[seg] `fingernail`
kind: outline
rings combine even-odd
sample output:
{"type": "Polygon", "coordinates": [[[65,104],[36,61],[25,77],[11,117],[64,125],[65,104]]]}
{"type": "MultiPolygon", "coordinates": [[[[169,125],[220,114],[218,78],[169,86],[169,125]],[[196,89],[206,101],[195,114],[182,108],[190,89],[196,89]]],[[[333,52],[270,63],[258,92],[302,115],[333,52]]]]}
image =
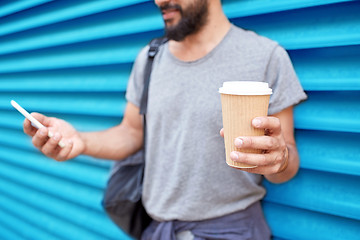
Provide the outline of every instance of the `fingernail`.
{"type": "Polygon", "coordinates": [[[258,127],[262,126],[261,125],[261,120],[257,118],[255,118],[255,120],[254,118],[252,122],[253,126],[258,127]]]}
{"type": "Polygon", "coordinates": [[[230,158],[233,160],[238,160],[238,156],[235,152],[231,152],[230,154],[230,158]]]}
{"type": "Polygon", "coordinates": [[[60,134],[59,133],[55,133],[54,137],[52,138],[56,141],[60,140],[60,134]]]}
{"type": "Polygon", "coordinates": [[[239,148],[243,145],[243,140],[240,138],[236,138],[234,142],[234,145],[239,148]]]}
{"type": "Polygon", "coordinates": [[[48,137],[51,138],[55,135],[53,133],[49,131],[48,133],[48,137]]]}
{"type": "Polygon", "coordinates": [[[63,148],[67,145],[62,141],[61,141],[57,144],[62,148],[63,148]]]}

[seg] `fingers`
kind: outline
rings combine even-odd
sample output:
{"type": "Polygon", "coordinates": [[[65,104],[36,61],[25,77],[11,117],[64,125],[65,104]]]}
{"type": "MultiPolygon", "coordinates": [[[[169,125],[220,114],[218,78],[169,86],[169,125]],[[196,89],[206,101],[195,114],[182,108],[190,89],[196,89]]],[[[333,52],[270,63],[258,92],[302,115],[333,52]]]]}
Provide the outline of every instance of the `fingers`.
{"type": "Polygon", "coordinates": [[[236,151],[232,151],[234,152],[231,152],[230,156],[233,161],[239,162],[250,165],[263,166],[265,166],[274,164],[274,159],[272,155],[273,154],[264,154],[248,153],[244,153],[236,151]]]}
{"type": "Polygon", "coordinates": [[[57,153],[58,147],[59,142],[61,138],[61,135],[59,133],[55,133],[54,135],[45,142],[41,148],[41,150],[45,155],[49,156],[53,156],[57,153]]]}
{"type": "MultiPolygon", "coordinates": [[[[25,133],[31,137],[35,135],[38,129],[32,125],[30,121],[29,120],[25,118],[24,122],[23,123],[23,127],[24,133],[25,133]]],[[[46,126],[50,126],[52,121],[52,118],[46,117],[45,115],[38,113],[34,112],[30,114],[41,123],[46,126]]]]}
{"type": "Polygon", "coordinates": [[[254,168],[242,168],[241,170],[253,173],[264,174],[272,174],[278,172],[282,165],[284,158],[283,149],[286,149],[286,144],[282,136],[280,120],[275,117],[257,117],[252,120],[252,124],[254,128],[265,129],[266,136],[242,136],[234,139],[234,144],[237,149],[236,151],[231,152],[230,157],[233,161],[249,165],[257,166],[254,168]],[[263,150],[261,153],[250,153],[242,150],[263,150]]]}
{"type": "Polygon", "coordinates": [[[36,129],[36,133],[33,135],[32,142],[35,147],[40,148],[47,142],[49,137],[48,136],[48,129],[46,128],[42,128],[38,130],[35,128],[36,129]]]}
{"type": "Polygon", "coordinates": [[[253,119],[252,122],[253,127],[261,129],[267,129],[267,131],[271,134],[279,134],[277,133],[281,132],[281,126],[279,118],[273,117],[257,117],[253,119]]]}
{"type": "Polygon", "coordinates": [[[47,156],[59,161],[63,161],[69,159],[70,154],[73,148],[73,144],[72,141],[66,141],[62,139],[62,135],[58,132],[58,121],[56,118],[48,117],[42,114],[38,113],[32,113],[30,114],[45,126],[39,129],[35,128],[28,119],[25,119],[23,124],[24,132],[32,137],[32,142],[34,146],[38,148],[41,152],[47,156]]]}
{"type": "Polygon", "coordinates": [[[253,173],[264,174],[271,174],[276,173],[278,172],[280,168],[282,163],[281,156],[279,156],[275,153],[262,154],[246,153],[238,152],[236,151],[232,151],[234,152],[231,152],[230,156],[233,161],[239,162],[245,164],[256,166],[255,168],[240,168],[241,170],[253,173]]]}
{"type": "Polygon", "coordinates": [[[52,122],[52,118],[46,116],[42,114],[36,112],[32,112],[31,115],[37,120],[45,126],[50,126],[52,122]]]}
{"type": "Polygon", "coordinates": [[[30,121],[29,120],[25,118],[24,122],[23,123],[23,129],[24,133],[32,137],[33,136],[34,136],[37,131],[37,128],[36,128],[32,126],[30,121]]]}
{"type": "Polygon", "coordinates": [[[223,138],[224,136],[224,131],[223,127],[220,131],[220,134],[223,138]]]}
{"type": "Polygon", "coordinates": [[[72,149],[73,145],[70,141],[66,144],[60,133],[56,132],[57,133],[53,134],[49,132],[48,128],[42,128],[37,131],[33,137],[32,141],[34,146],[36,146],[41,152],[47,156],[56,159],[54,160],[62,161],[67,160],[70,153],[72,149]]]}
{"type": "Polygon", "coordinates": [[[54,158],[55,158],[55,160],[59,161],[63,161],[68,160],[71,152],[73,148],[73,143],[72,141],[68,141],[66,144],[54,158]]]}
{"type": "Polygon", "coordinates": [[[268,136],[258,136],[254,137],[239,137],[234,140],[234,144],[236,148],[245,149],[252,149],[271,150],[275,150],[281,148],[284,143],[282,143],[276,138],[268,136]]]}
{"type": "Polygon", "coordinates": [[[62,145],[61,142],[62,137],[60,133],[55,133],[53,137],[52,137],[42,146],[41,150],[45,155],[55,159],[55,160],[62,161],[67,160],[72,148],[72,143],[70,142],[67,144],[62,145]]]}

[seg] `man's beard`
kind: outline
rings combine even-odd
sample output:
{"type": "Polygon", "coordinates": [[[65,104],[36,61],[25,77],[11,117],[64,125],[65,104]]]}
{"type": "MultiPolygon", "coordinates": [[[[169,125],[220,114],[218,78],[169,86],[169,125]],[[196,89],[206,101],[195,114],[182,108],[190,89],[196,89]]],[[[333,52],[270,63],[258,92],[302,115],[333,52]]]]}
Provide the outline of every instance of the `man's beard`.
{"type": "Polygon", "coordinates": [[[181,18],[177,24],[173,26],[165,27],[165,35],[169,40],[180,41],[184,40],[186,36],[193,34],[197,32],[207,23],[208,11],[208,4],[207,0],[196,0],[193,4],[189,5],[186,9],[183,10],[180,5],[176,4],[165,4],[160,6],[160,10],[171,9],[178,9],[181,15],[181,18]]]}

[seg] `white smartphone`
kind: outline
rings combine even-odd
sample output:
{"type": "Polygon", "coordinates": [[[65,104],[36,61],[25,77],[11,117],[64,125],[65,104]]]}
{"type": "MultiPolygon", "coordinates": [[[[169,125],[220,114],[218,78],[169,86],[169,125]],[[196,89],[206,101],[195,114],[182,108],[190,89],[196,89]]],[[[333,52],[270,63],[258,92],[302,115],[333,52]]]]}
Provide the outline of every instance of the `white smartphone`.
{"type": "MultiPolygon", "coordinates": [[[[36,119],[31,115],[23,108],[16,102],[13,100],[11,100],[11,105],[16,109],[26,118],[33,124],[31,125],[39,129],[44,127],[46,127],[42,124],[36,119]]],[[[65,147],[65,145],[61,140],[58,144],[61,148],[65,147]]],[[[53,137],[53,133],[49,131],[48,134],[48,135],[50,138],[53,137]]]]}
{"type": "Polygon", "coordinates": [[[33,126],[39,129],[45,127],[40,122],[31,115],[23,108],[16,102],[13,100],[11,100],[11,105],[16,109],[26,118],[31,122],[33,126]]]}

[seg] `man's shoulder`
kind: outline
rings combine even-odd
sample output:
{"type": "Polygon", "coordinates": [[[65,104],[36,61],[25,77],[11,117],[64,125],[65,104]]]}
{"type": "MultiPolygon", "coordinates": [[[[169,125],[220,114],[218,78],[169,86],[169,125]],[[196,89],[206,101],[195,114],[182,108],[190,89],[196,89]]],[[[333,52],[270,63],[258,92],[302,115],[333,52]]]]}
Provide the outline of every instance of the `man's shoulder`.
{"type": "MultiPolygon", "coordinates": [[[[150,41],[149,43],[141,48],[138,53],[135,60],[135,64],[138,65],[142,66],[145,65],[148,59],[149,55],[150,45],[150,41]]],[[[163,50],[165,45],[167,44],[167,41],[162,41],[158,46],[158,51],[156,52],[159,52],[163,50]]],[[[157,39],[161,40],[165,39],[162,37],[160,38],[156,38],[157,39]]],[[[155,39],[154,37],[151,41],[155,40],[155,39]]],[[[155,54],[158,55],[160,54],[155,54]]]]}
{"type": "Polygon", "coordinates": [[[233,39],[239,44],[243,45],[247,47],[253,47],[260,48],[264,50],[269,49],[270,51],[276,47],[280,45],[275,41],[265,36],[263,36],[255,32],[256,31],[246,29],[233,25],[233,39]]]}
{"type": "Polygon", "coordinates": [[[146,60],[148,56],[149,47],[148,43],[147,45],[143,46],[138,53],[136,60],[138,61],[145,60],[146,60]]]}

